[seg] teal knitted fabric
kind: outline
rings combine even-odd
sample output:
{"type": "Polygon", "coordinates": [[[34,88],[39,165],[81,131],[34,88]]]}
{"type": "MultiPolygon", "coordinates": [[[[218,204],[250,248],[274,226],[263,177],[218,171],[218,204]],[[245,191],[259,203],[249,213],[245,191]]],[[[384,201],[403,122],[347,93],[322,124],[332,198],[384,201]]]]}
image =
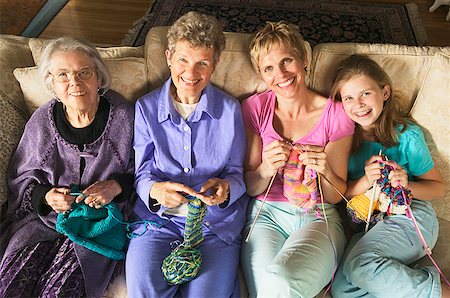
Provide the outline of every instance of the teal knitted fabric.
{"type": "Polygon", "coordinates": [[[70,240],[91,250],[115,260],[120,260],[125,258],[125,252],[127,241],[126,231],[122,223],[122,215],[115,203],[108,204],[99,209],[90,207],[83,202],[72,204],[72,211],[64,213],[59,213],[56,222],[56,230],[61,233],[67,235],[70,240]]]}
{"type": "Polygon", "coordinates": [[[184,242],[174,249],[169,256],[164,259],[161,268],[165,280],[172,285],[179,285],[194,279],[199,272],[202,261],[202,254],[197,248],[203,241],[202,222],[207,210],[205,204],[198,198],[190,196],[185,196],[189,199],[188,208],[188,212],[185,224],[184,237],[184,242]]]}

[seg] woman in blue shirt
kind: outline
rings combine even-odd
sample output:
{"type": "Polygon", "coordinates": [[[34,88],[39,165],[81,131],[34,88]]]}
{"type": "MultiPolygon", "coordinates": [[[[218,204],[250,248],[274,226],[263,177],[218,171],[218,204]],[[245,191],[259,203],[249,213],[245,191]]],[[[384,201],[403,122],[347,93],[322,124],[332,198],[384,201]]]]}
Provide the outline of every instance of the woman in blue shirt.
{"type": "Polygon", "coordinates": [[[171,297],[178,295],[189,297],[227,297],[239,295],[237,272],[241,239],[240,234],[245,221],[246,199],[239,199],[246,193],[243,178],[243,162],[246,150],[245,134],[239,102],[226,93],[210,84],[210,79],[225,45],[225,38],[220,24],[215,18],[190,11],[176,21],[169,30],[166,57],[171,76],[162,87],[140,98],[136,103],[134,144],[136,169],[136,189],[139,197],[134,210],[137,219],[159,223],[150,227],[144,224],[137,227],[134,233],[143,235],[131,239],[126,260],[126,269],[128,296],[133,297],[171,297]],[[180,285],[171,285],[164,280],[161,264],[175,246],[182,242],[188,208],[186,195],[197,197],[208,207],[203,223],[203,242],[199,247],[202,254],[201,268],[195,279],[180,285]]]}
{"type": "MultiPolygon", "coordinates": [[[[349,162],[349,178],[346,196],[350,198],[364,193],[372,187],[373,183],[381,178],[385,165],[392,167],[387,178],[393,189],[400,186],[411,191],[413,197],[410,207],[426,242],[432,248],[436,244],[438,233],[438,221],[430,200],[443,197],[444,191],[442,179],[436,168],[421,130],[410,117],[398,96],[394,94],[391,80],[384,70],[375,62],[366,56],[360,55],[353,55],[339,63],[331,94],[337,100],[342,101],[345,112],[356,124],[352,152],[349,162]],[[388,157],[390,161],[385,161],[381,155],[388,157]]],[[[441,286],[438,270],[434,267],[412,268],[408,265],[423,257],[426,253],[410,216],[389,211],[400,210],[404,205],[390,205],[386,213],[378,214],[381,218],[366,234],[361,233],[354,235],[338,270],[332,288],[333,297],[439,297],[448,297],[448,288],[441,286]]]]}

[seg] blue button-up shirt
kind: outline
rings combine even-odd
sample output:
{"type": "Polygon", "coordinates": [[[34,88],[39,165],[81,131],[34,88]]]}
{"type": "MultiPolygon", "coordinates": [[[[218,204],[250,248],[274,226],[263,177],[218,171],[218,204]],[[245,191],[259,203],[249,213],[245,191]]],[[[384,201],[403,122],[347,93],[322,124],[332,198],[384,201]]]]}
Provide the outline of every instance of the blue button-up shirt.
{"type": "Polygon", "coordinates": [[[162,213],[167,209],[163,206],[155,213],[150,210],[149,201],[150,189],[155,182],[172,181],[180,183],[199,191],[201,187],[208,179],[216,177],[225,179],[230,187],[229,204],[225,207],[209,206],[204,222],[205,226],[227,243],[233,241],[239,234],[245,221],[245,211],[247,204],[247,198],[239,199],[245,194],[245,185],[243,179],[243,162],[246,151],[245,131],[239,102],[228,94],[213,86],[208,84],[203,91],[195,111],[185,120],[179,115],[174,106],[170,92],[171,78],[162,87],[149,93],[138,100],[136,104],[134,145],[135,153],[136,180],[135,185],[139,199],[133,211],[143,219],[156,220],[167,217],[162,213]]]}

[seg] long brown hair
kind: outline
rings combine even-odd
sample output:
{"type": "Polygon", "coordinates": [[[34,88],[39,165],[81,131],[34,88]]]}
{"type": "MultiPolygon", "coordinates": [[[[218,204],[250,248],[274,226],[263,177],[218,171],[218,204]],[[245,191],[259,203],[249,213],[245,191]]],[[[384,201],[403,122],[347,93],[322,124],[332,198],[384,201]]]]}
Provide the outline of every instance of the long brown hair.
{"type": "MultiPolygon", "coordinates": [[[[375,61],[364,55],[354,54],[345,59],[338,64],[331,91],[331,97],[338,101],[342,101],[340,94],[340,90],[343,85],[353,77],[357,75],[363,75],[372,79],[382,88],[388,84],[391,90],[389,98],[384,102],[382,111],[376,122],[372,132],[376,141],[386,147],[390,147],[398,144],[398,135],[404,131],[409,123],[415,123],[408,111],[409,103],[403,93],[398,92],[394,92],[391,78],[375,61]],[[400,133],[398,130],[399,125],[402,127],[400,133]]],[[[353,140],[352,152],[356,152],[361,147],[363,140],[362,129],[357,123],[353,140]]]]}

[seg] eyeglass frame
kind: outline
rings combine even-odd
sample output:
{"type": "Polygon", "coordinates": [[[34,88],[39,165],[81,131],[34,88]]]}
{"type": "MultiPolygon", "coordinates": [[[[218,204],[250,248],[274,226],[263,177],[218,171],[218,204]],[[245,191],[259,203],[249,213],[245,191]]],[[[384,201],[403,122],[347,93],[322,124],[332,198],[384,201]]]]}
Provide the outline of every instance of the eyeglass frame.
{"type": "Polygon", "coordinates": [[[88,66],[89,67],[84,67],[75,73],[76,72],[65,72],[67,77],[67,80],[65,80],[61,81],[57,79],[57,74],[54,74],[50,72],[49,73],[53,78],[54,80],[60,83],[67,83],[71,81],[74,75],[80,80],[82,81],[86,81],[92,78],[96,72],[96,67],[92,67],[88,66]],[[92,75],[88,78],[84,78],[84,79],[80,77],[80,73],[86,70],[90,70],[92,75]]]}

